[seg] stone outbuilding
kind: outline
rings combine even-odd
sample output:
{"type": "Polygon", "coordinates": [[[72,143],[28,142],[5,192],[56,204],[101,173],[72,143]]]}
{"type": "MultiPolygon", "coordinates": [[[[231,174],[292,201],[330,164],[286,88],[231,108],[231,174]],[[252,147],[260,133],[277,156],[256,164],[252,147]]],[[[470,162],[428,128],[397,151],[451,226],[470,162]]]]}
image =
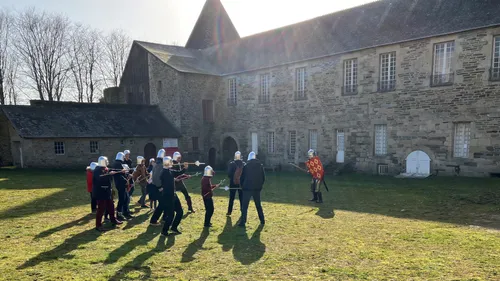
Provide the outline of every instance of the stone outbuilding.
{"type": "Polygon", "coordinates": [[[31,101],[31,105],[5,106],[0,106],[0,160],[3,165],[14,165],[19,167],[56,168],[83,168],[102,155],[107,156],[111,163],[119,151],[130,150],[135,167],[135,157],[141,155],[148,159],[156,156],[157,151],[163,147],[176,150],[180,132],[173,126],[156,105],[107,104],[103,103],[95,104],[64,102],[31,101]]]}

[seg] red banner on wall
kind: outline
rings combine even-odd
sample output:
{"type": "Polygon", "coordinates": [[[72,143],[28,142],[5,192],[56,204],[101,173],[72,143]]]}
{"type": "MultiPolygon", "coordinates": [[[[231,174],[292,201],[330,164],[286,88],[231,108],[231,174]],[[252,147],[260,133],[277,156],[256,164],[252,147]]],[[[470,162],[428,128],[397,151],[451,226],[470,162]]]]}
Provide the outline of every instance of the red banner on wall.
{"type": "Polygon", "coordinates": [[[166,153],[165,156],[169,156],[172,157],[174,152],[178,151],[178,147],[166,147],[164,148],[166,153]]]}

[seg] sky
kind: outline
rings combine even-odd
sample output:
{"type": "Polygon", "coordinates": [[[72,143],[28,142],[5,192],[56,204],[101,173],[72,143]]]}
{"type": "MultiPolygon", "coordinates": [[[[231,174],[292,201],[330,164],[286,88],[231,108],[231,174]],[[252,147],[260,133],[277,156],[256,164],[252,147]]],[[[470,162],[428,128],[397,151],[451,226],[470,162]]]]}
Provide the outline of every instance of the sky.
{"type": "MultiPolygon", "coordinates": [[[[206,0],[0,0],[0,7],[16,11],[31,7],[48,12],[59,13],[66,15],[74,22],[79,22],[104,31],[123,29],[132,39],[165,44],[176,44],[184,46],[206,0]]],[[[246,36],[320,16],[326,14],[371,2],[375,0],[243,0],[221,0],[232,21],[241,37],[246,36]]]]}

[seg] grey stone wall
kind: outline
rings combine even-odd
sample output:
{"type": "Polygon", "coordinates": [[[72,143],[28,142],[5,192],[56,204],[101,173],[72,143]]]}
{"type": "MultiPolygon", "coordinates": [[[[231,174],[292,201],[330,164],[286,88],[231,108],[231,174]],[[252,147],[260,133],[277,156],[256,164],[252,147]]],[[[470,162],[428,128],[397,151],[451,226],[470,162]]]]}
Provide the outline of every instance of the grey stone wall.
{"type": "Polygon", "coordinates": [[[6,117],[5,116],[5,115],[0,113],[0,159],[3,163],[5,165],[11,165],[13,162],[12,154],[11,152],[10,135],[9,131],[10,123],[6,117]]]}
{"type": "Polygon", "coordinates": [[[275,154],[265,155],[269,163],[303,162],[308,148],[308,129],[318,129],[318,152],[326,164],[336,161],[336,129],[343,129],[345,133],[345,159],[355,163],[357,168],[366,172],[375,173],[377,164],[388,164],[390,173],[396,174],[404,169],[406,156],[413,150],[424,150],[431,158],[431,171],[441,170],[440,174],[452,174],[456,165],[460,166],[460,175],[486,176],[491,172],[499,172],[497,163],[500,159],[500,108],[500,82],[489,82],[489,69],[491,65],[493,35],[500,33],[499,28],[474,31],[377,48],[259,71],[224,77],[219,89],[216,105],[217,120],[215,136],[222,138],[228,134],[237,138],[241,150],[248,154],[251,147],[251,132],[259,133],[259,147],[266,149],[265,133],[269,131],[275,131],[275,154]],[[455,40],[454,71],[455,75],[453,86],[430,87],[434,43],[455,40]],[[397,83],[396,90],[391,92],[377,92],[381,53],[396,51],[396,67],[397,83]],[[468,158],[454,158],[453,153],[454,122],[471,122],[471,141],[468,158]],[[342,96],[343,60],[357,57],[359,66],[358,73],[359,93],[353,96],[342,96]],[[387,124],[388,153],[384,156],[374,156],[374,124],[387,124]],[[306,67],[307,100],[294,100],[295,71],[296,67],[306,67]],[[271,100],[269,104],[258,104],[259,76],[263,73],[271,73],[271,100]],[[237,78],[238,103],[235,107],[226,105],[228,78],[237,78]],[[297,130],[297,154],[288,156],[288,134],[290,130],[297,130]]]}
{"type": "Polygon", "coordinates": [[[80,168],[85,169],[92,161],[96,161],[100,155],[108,157],[111,165],[117,153],[127,149],[131,151],[131,158],[135,167],[136,163],[136,157],[139,155],[144,156],[144,148],[146,144],[153,143],[159,150],[162,146],[162,138],[127,138],[123,139],[113,138],[107,138],[103,139],[23,139],[22,144],[24,167],[39,167],[46,168],[50,167],[57,168],[80,168]],[[54,141],[60,141],[64,142],[65,151],[65,155],[56,155],[54,149],[54,141]],[[98,141],[99,145],[99,153],[90,153],[90,141],[98,141]]]}

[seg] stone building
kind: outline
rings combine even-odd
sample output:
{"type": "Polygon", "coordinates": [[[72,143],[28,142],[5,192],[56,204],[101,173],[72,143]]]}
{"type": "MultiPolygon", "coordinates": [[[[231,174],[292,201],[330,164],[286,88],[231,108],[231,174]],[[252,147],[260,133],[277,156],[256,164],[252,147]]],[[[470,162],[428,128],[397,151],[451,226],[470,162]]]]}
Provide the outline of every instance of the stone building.
{"type": "Polygon", "coordinates": [[[360,171],[383,174],[398,174],[402,172],[421,174],[456,174],[468,176],[488,176],[499,172],[500,147],[500,4],[493,0],[382,0],[247,37],[240,38],[220,0],[207,0],[186,46],[181,47],[134,41],[119,88],[112,89],[114,102],[133,104],[156,104],[181,133],[180,150],[195,154],[212,165],[227,163],[236,149],[246,153],[255,150],[268,166],[284,165],[289,162],[299,163],[305,160],[308,148],[315,148],[327,166],[341,166],[351,163],[360,171]]]}
{"type": "Polygon", "coordinates": [[[156,156],[157,150],[164,146],[165,142],[171,139],[176,140],[180,137],[180,133],[163,115],[157,106],[153,105],[88,104],[84,103],[31,101],[31,106],[17,106],[9,105],[0,107],[0,160],[5,165],[15,165],[19,167],[62,168],[79,168],[86,167],[90,162],[95,161],[102,155],[107,156],[111,163],[115,159],[116,153],[127,149],[131,151],[132,160],[135,166],[135,156],[142,155],[148,159],[156,156]]]}

